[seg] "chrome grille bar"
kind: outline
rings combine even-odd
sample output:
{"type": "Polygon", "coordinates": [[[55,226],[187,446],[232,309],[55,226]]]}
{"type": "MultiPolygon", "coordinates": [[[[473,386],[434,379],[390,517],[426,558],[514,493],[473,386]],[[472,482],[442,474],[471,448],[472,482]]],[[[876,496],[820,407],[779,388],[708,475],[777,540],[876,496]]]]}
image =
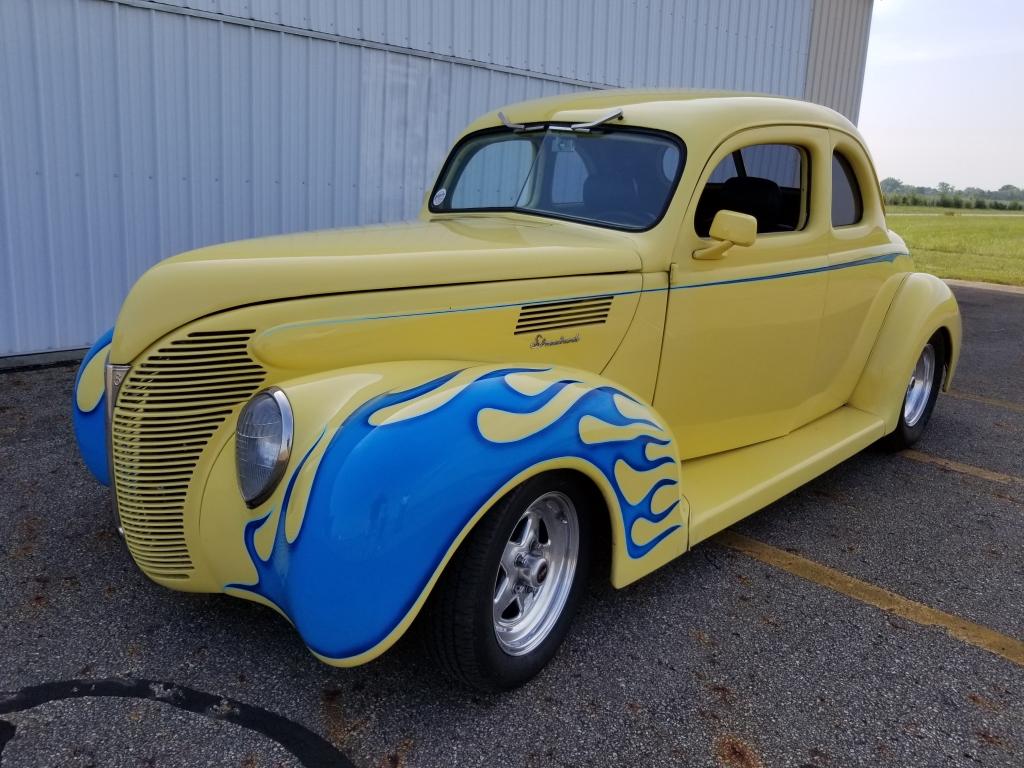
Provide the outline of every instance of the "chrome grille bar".
{"type": "Polygon", "coordinates": [[[266,373],[248,354],[248,342],[253,330],[231,330],[220,332],[194,332],[159,347],[128,370],[122,370],[116,386],[109,378],[110,445],[112,476],[116,492],[119,527],[136,562],[149,576],[165,579],[186,579],[194,568],[185,537],[185,502],[195,468],[209,441],[238,403],[248,400],[263,384],[266,373]]]}

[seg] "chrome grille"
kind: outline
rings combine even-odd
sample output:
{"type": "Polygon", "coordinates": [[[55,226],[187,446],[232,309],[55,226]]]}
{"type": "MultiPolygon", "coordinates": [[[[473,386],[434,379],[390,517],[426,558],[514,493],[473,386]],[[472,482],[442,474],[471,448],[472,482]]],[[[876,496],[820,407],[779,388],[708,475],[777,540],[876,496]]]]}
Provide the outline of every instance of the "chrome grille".
{"type": "Polygon", "coordinates": [[[184,533],[184,504],[194,468],[210,438],[238,403],[246,401],[263,385],[265,370],[249,357],[247,349],[252,330],[194,332],[166,344],[133,366],[118,393],[111,424],[111,446],[119,516],[129,550],[140,567],[152,576],[166,579],[187,578],[192,567],[184,533]]]}
{"type": "Polygon", "coordinates": [[[520,310],[518,321],[514,333],[517,335],[541,331],[589,325],[603,324],[606,320],[612,304],[613,296],[603,296],[524,305],[520,310]]]}

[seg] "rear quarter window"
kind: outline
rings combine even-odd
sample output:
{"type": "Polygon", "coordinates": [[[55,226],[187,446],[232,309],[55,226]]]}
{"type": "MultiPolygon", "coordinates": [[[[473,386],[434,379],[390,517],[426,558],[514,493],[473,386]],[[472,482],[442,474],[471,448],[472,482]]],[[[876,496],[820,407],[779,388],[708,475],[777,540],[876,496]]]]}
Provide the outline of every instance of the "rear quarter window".
{"type": "Polygon", "coordinates": [[[833,227],[839,227],[848,226],[859,223],[863,217],[863,203],[860,188],[856,176],[850,163],[845,156],[838,152],[834,152],[832,160],[832,186],[831,219],[833,227]]]}

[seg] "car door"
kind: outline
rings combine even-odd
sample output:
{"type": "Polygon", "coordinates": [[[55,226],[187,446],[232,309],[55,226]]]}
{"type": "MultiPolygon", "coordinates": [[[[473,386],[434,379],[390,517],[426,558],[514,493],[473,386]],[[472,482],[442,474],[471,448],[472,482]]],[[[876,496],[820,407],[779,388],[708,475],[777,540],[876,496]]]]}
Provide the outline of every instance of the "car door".
{"type": "Polygon", "coordinates": [[[827,279],[828,206],[827,167],[821,162],[829,154],[828,130],[802,126],[773,126],[744,131],[729,138],[709,157],[681,228],[673,260],[661,363],[654,404],[674,428],[684,458],[710,454],[784,435],[818,415],[809,406],[827,279]],[[752,247],[731,247],[720,260],[695,260],[692,253],[711,244],[707,234],[715,212],[725,208],[758,217],[758,236],[752,247]]]}
{"type": "Polygon", "coordinates": [[[875,173],[863,145],[846,133],[830,129],[831,155],[829,160],[831,201],[828,286],[817,361],[814,367],[815,389],[818,393],[816,408],[829,412],[847,402],[859,378],[893,296],[910,265],[909,258],[894,249],[888,234],[875,173]]]}

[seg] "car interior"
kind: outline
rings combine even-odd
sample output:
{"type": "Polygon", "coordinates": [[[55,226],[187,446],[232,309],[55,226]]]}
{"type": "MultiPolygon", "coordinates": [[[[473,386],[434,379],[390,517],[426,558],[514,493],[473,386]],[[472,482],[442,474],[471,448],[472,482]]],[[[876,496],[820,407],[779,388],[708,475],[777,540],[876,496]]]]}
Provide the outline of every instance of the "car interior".
{"type": "Polygon", "coordinates": [[[663,141],[631,140],[621,135],[619,140],[588,141],[586,137],[574,137],[571,154],[554,147],[549,165],[552,179],[542,186],[547,195],[540,206],[546,210],[575,218],[607,222],[628,227],[647,227],[657,221],[667,204],[675,182],[679,160],[678,148],[663,141]]]}
{"type": "Polygon", "coordinates": [[[802,228],[803,194],[801,179],[806,177],[803,168],[805,155],[803,150],[789,145],[756,145],[735,151],[724,159],[713,172],[701,195],[695,214],[695,230],[699,237],[708,237],[713,220],[719,210],[729,210],[753,216],[757,219],[758,234],[795,231],[802,228]]]}
{"type": "Polygon", "coordinates": [[[439,196],[431,205],[440,210],[506,209],[513,208],[629,229],[644,229],[656,223],[668,205],[683,163],[682,146],[668,138],[631,129],[568,135],[556,133],[513,134],[497,139],[490,134],[471,140],[455,158],[440,188],[452,193],[439,196]]]}

